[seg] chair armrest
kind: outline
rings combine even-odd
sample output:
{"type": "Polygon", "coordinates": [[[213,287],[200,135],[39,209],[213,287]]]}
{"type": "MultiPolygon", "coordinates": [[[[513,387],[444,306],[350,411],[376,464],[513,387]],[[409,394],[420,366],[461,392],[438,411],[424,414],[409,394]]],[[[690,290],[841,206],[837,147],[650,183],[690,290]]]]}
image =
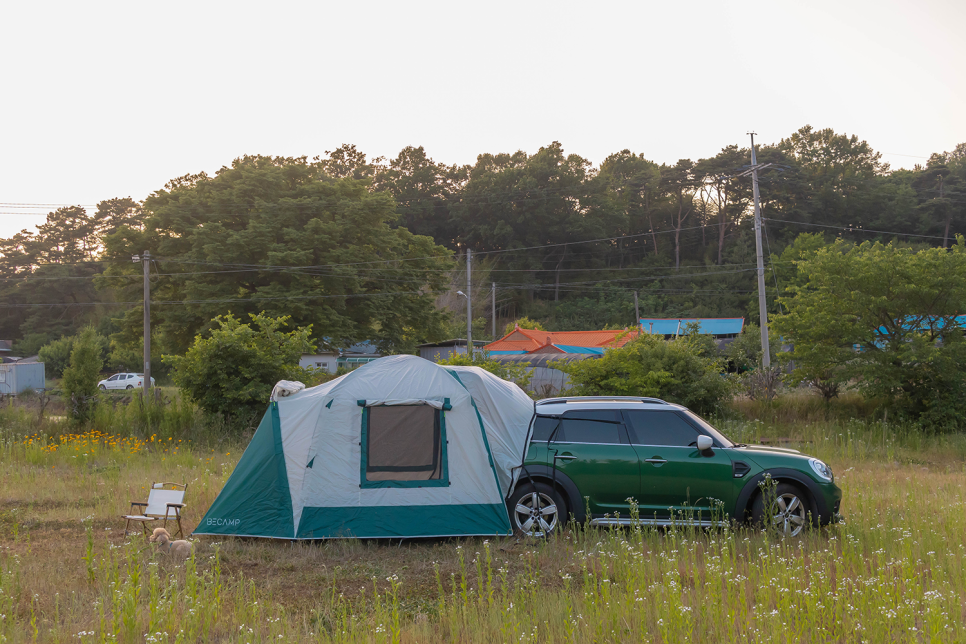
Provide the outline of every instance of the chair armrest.
{"type": "Polygon", "coordinates": [[[182,503],[166,503],[167,507],[173,507],[182,508],[186,506],[186,504],[182,503]]]}
{"type": "Polygon", "coordinates": [[[131,505],[132,507],[136,506],[140,506],[145,507],[149,504],[145,502],[133,502],[132,500],[131,505]]]}

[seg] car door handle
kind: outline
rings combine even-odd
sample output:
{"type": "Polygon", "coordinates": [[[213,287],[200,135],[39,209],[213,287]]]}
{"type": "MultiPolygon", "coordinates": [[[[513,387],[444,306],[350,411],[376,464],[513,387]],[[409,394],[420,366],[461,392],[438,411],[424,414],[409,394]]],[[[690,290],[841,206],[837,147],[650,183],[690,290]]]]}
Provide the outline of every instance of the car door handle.
{"type": "Polygon", "coordinates": [[[650,459],[645,459],[645,462],[655,464],[663,464],[667,462],[667,460],[666,459],[658,458],[648,458],[650,459]]]}
{"type": "Polygon", "coordinates": [[[578,457],[571,455],[555,455],[554,458],[556,460],[563,460],[567,461],[574,460],[578,457]]]}

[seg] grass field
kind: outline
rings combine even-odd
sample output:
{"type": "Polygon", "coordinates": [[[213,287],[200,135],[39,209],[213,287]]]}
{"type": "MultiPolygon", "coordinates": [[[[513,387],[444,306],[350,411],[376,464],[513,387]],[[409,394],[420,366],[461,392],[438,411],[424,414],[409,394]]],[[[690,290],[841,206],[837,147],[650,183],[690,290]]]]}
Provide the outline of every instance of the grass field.
{"type": "Polygon", "coordinates": [[[747,408],[719,425],[734,438],[747,442],[762,439],[800,446],[831,464],[844,491],[845,524],[790,540],[740,527],[709,532],[683,527],[670,531],[571,529],[548,541],[508,538],[379,542],[349,540],[307,544],[250,540],[198,540],[194,558],[179,563],[157,553],[139,537],[125,537],[120,516],[133,500],[145,500],[151,481],[188,481],[187,529],[193,527],[219,491],[244,447],[244,439],[218,442],[189,409],[175,402],[157,415],[121,406],[103,412],[94,429],[71,434],[62,421],[41,420],[30,408],[4,408],[0,418],[0,642],[265,642],[269,641],[456,642],[966,642],[966,438],[962,436],[924,436],[912,428],[857,421],[799,409],[793,424],[774,411],[747,408]]]}

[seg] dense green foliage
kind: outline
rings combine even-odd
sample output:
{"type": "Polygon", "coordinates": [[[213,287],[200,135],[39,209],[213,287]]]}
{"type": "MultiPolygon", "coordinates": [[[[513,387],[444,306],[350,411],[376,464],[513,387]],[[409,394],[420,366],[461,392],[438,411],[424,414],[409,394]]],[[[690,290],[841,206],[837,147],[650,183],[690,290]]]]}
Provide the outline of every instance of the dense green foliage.
{"type": "Polygon", "coordinates": [[[917,251],[892,244],[866,243],[855,246],[840,240],[797,263],[804,284],[790,288],[790,296],[782,299],[789,313],[775,319],[774,328],[794,345],[787,357],[795,365],[790,378],[815,384],[829,398],[845,386],[853,386],[868,397],[885,400],[902,412],[937,426],[966,425],[966,341],[956,320],[966,302],[966,247],[961,236],[950,249],[930,248],[917,251]]]}
{"type": "Polygon", "coordinates": [[[547,331],[540,322],[527,317],[523,317],[508,323],[505,328],[503,334],[505,336],[511,333],[517,328],[533,330],[547,331]]]}
{"type": "Polygon", "coordinates": [[[62,388],[65,397],[69,402],[67,406],[68,414],[74,419],[80,421],[86,420],[91,414],[96,403],[97,387],[103,362],[102,351],[102,342],[93,327],[87,326],[73,340],[70,356],[70,364],[63,372],[62,388]]]}
{"type": "MultiPolygon", "coordinates": [[[[44,346],[55,376],[66,364],[64,339],[90,324],[111,343],[105,366],[134,371],[141,370],[142,274],[131,255],[152,252],[152,349],[158,353],[182,354],[224,314],[289,316],[298,327],[312,326],[312,341],[329,350],[368,340],[387,353],[411,352],[420,342],[465,336],[465,302],[453,294],[466,283],[462,267],[466,249],[474,250],[473,337],[490,337],[514,319],[530,319],[536,327],[552,331],[628,327],[635,323],[634,293],[642,317],[744,317],[758,323],[750,178],[742,175],[751,151],[734,144],[709,157],[660,164],[633,150],[616,151],[597,166],[553,141],[535,152],[484,153],[471,166],[448,165],[434,161],[422,147],[406,147],[393,159],[371,158],[349,144],[315,159],[243,156],[211,176],[201,173],[177,177],[140,204],[128,198],[101,201],[92,215],[79,205],[56,209],[35,232],[24,231],[0,242],[0,337],[13,339],[18,355],[30,355],[44,346]],[[496,301],[498,320],[490,320],[491,297],[496,301]]],[[[769,310],[774,320],[795,308],[790,325],[808,306],[810,275],[795,264],[814,260],[834,237],[844,257],[856,242],[912,239],[919,247],[946,248],[966,229],[966,143],[936,155],[912,170],[893,170],[859,137],[806,126],[773,144],[759,145],[758,162],[772,164],[760,173],[769,310]]],[[[867,395],[893,401],[905,413],[931,419],[957,395],[955,333],[946,331],[942,351],[936,338],[885,342],[889,349],[844,352],[845,332],[831,324],[825,343],[797,344],[795,379],[816,385],[828,399],[852,382],[867,395]],[[859,365],[883,371],[873,377],[859,365]]],[[[758,361],[750,328],[726,357],[740,370],[758,361]]],[[[888,315],[931,315],[909,299],[904,308],[886,307],[888,315]]],[[[892,283],[870,268],[869,284],[855,282],[856,289],[892,283]]],[[[949,307],[963,311],[966,303],[949,294],[949,307]]],[[[856,315],[855,308],[841,311],[843,320],[856,315]]]]}
{"type": "Polygon", "coordinates": [[[620,348],[609,350],[600,359],[553,363],[556,367],[570,376],[571,388],[568,393],[574,395],[615,395],[656,397],[686,406],[700,413],[711,413],[733,393],[734,382],[722,372],[721,360],[703,355],[703,347],[687,335],[668,342],[661,337],[645,334],[620,348]]]}
{"type": "MultiPolygon", "coordinates": [[[[39,359],[44,362],[46,375],[50,377],[61,378],[70,363],[72,353],[77,336],[64,336],[45,345],[39,350],[39,359]]],[[[97,347],[100,360],[99,370],[103,368],[107,357],[109,344],[107,339],[95,331],[93,340],[97,347]]],[[[140,358],[136,367],[140,368],[140,358]]]]}
{"type": "MultiPolygon", "coordinates": [[[[102,201],[93,215],[76,206],[55,210],[35,232],[24,231],[0,244],[0,337],[15,339],[22,356],[91,322],[118,347],[135,351],[140,329],[140,269],[129,257],[148,249],[154,254],[155,344],[169,352],[182,352],[217,314],[266,311],[274,315],[289,314],[298,325],[312,324],[317,342],[339,348],[358,341],[375,341],[383,350],[400,351],[446,334],[445,315],[432,306],[432,293],[460,284],[447,258],[470,246],[482,259],[475,273],[483,284],[497,282],[500,324],[527,315],[552,331],[633,325],[633,291],[638,291],[640,313],[649,316],[746,316],[756,321],[753,236],[749,221],[750,179],[737,176],[749,160],[749,149],[730,145],[712,157],[661,165],[627,149],[608,156],[598,167],[554,142],[534,153],[482,154],[471,167],[438,164],[420,147],[407,147],[391,160],[372,159],[348,144],[313,162],[302,158],[242,157],[212,176],[203,173],[176,178],[141,204],[127,198],[102,201]]],[[[759,161],[775,164],[761,173],[760,183],[769,263],[769,305],[776,313],[775,295],[795,273],[784,251],[799,234],[818,224],[847,240],[858,241],[915,233],[939,247],[966,229],[966,143],[932,156],[924,166],[894,171],[860,138],[806,126],[776,144],[759,146],[759,161]]],[[[474,289],[476,311],[485,311],[486,287],[474,289]]]]}
{"type": "Polygon", "coordinates": [[[184,356],[165,356],[164,360],[172,365],[174,381],[185,395],[207,413],[233,417],[256,414],[264,410],[274,385],[280,380],[287,379],[299,380],[304,375],[298,365],[302,353],[314,351],[315,347],[310,339],[311,331],[310,327],[300,327],[288,332],[282,330],[289,320],[287,316],[276,318],[261,314],[250,314],[251,323],[243,323],[231,314],[217,317],[214,322],[218,325],[206,337],[198,336],[184,356]]]}
{"type": "MultiPolygon", "coordinates": [[[[411,351],[418,342],[438,338],[444,315],[433,306],[433,291],[442,291],[450,264],[448,251],[435,245],[431,238],[413,235],[404,228],[390,226],[396,219],[394,199],[386,193],[370,191],[364,181],[330,178],[323,163],[297,158],[243,157],[213,177],[202,174],[178,178],[145,200],[144,230],[123,227],[105,238],[105,257],[116,260],[105,272],[109,277],[140,273],[140,267],[129,262],[129,256],[149,249],[165,267],[164,276],[152,290],[157,300],[189,303],[155,307],[151,315],[161,343],[169,353],[185,351],[195,334],[208,328],[214,318],[229,310],[237,314],[264,312],[274,316],[287,315],[299,326],[313,325],[320,333],[315,339],[321,344],[344,346],[360,341],[373,341],[384,352],[411,351]]],[[[137,306],[127,310],[120,335],[132,343],[140,336],[142,312],[137,306]]],[[[125,299],[137,299],[141,285],[120,290],[125,299]]]]}

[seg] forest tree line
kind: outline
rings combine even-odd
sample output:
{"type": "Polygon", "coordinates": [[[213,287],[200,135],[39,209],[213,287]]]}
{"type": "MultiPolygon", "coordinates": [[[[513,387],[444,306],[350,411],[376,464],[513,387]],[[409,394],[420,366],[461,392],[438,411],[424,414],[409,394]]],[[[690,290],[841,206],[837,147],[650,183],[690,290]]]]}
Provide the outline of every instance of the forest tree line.
{"type": "MultiPolygon", "coordinates": [[[[750,150],[734,144],[707,158],[660,165],[629,149],[614,153],[597,166],[555,142],[533,153],[480,154],[474,165],[448,165],[433,160],[422,147],[406,147],[393,159],[372,158],[349,144],[315,159],[244,156],[210,176],[205,173],[177,177],[139,203],[127,197],[102,201],[92,213],[76,205],[51,212],[44,224],[0,242],[0,337],[16,340],[16,353],[26,355],[91,323],[105,339],[112,366],[140,369],[142,270],[130,257],[151,251],[153,348],[160,354],[182,354],[218,314],[290,316],[293,326],[312,326],[313,340],[322,348],[372,340],[385,352],[409,352],[419,343],[465,333],[465,317],[455,291],[465,286],[464,251],[474,251],[474,329],[489,336],[489,294],[495,282],[500,319],[528,316],[555,330],[622,327],[634,322],[633,291],[639,292],[641,316],[757,317],[754,239],[751,218],[750,150]]],[[[758,146],[759,179],[771,308],[794,270],[787,250],[801,233],[821,233],[826,241],[896,240],[919,247],[952,245],[956,233],[966,233],[966,144],[935,154],[912,170],[892,170],[864,140],[806,126],[777,143],[758,146]]]]}

